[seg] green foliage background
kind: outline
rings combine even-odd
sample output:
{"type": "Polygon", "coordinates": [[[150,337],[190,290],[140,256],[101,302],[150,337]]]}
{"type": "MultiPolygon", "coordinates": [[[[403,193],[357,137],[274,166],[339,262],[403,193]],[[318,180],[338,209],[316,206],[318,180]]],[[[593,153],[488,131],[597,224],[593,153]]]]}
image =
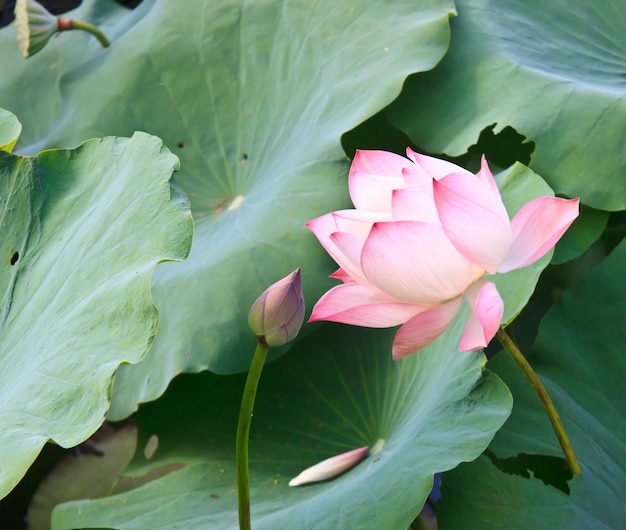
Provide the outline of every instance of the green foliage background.
{"type": "MultiPolygon", "coordinates": [[[[488,363],[482,353],[456,353],[460,322],[426,350],[393,365],[388,354],[391,332],[306,325],[297,344],[274,350],[264,378],[252,435],[253,517],[260,528],[406,528],[419,512],[432,485],[432,475],[478,457],[508,416],[512,400],[498,373],[514,391],[513,414],[483,456],[444,475],[439,520],[440,528],[615,527],[624,504],[623,444],[624,410],[618,405],[625,370],[619,351],[625,285],[622,278],[626,191],[624,65],[626,7],[619,1],[536,2],[481,0],[442,1],[218,0],[194,2],[144,0],[132,11],[110,0],[88,0],[68,15],[97,24],[113,43],[107,50],[83,32],[65,32],[25,62],[18,51],[13,24],[0,30],[0,106],[14,114],[0,113],[0,147],[19,154],[0,157],[4,201],[14,196],[3,188],[22,161],[56,174],[65,194],[90,213],[89,223],[72,214],[63,219],[68,229],[92,235],[93,252],[107,257],[98,268],[120,289],[114,266],[130,252],[93,231],[90,222],[106,227],[119,217],[123,245],[137,246],[151,230],[170,245],[146,260],[142,295],[109,296],[124,307],[140,298],[148,309],[135,324],[116,309],[111,323],[86,313],[110,331],[123,322],[144,334],[131,355],[112,348],[111,333],[102,342],[109,359],[96,354],[90,339],[98,334],[64,329],[76,352],[50,350],[42,358],[63,379],[76,379],[81,392],[99,392],[92,408],[82,399],[28,385],[37,364],[24,356],[34,343],[52,342],[38,309],[10,330],[0,337],[0,365],[13,386],[0,401],[0,414],[37,408],[40,419],[59,418],[60,432],[40,428],[29,453],[2,482],[6,494],[18,481],[48,438],[68,447],[88,438],[104,419],[123,420],[137,411],[137,450],[132,462],[110,465],[137,481],[112,484],[114,496],[58,504],[73,494],[49,500],[53,528],[235,527],[232,439],[243,377],[255,344],[245,322],[249,306],[265,287],[301,265],[308,309],[330,285],[333,265],[303,224],[313,217],[350,205],[346,187],[349,159],[355,148],[381,148],[403,153],[406,147],[450,158],[473,170],[481,153],[502,170],[497,178],[510,215],[536,195],[581,196],[581,214],[553,253],[532,266],[495,279],[519,342],[546,381],[581,459],[584,475],[569,482],[549,425],[511,364],[500,354],[488,363]],[[383,449],[334,482],[296,489],[285,487],[290,476],[325,457],[385,439],[383,449]],[[190,242],[190,223],[164,219],[171,200],[181,216],[185,194],[191,205],[196,234],[186,262],[159,264],[147,285],[155,261],[184,257],[190,242]],[[175,184],[169,183],[175,159],[138,130],[157,135],[181,161],[175,184]],[[139,145],[128,161],[138,169],[127,171],[117,162],[124,145],[139,145]],[[142,215],[154,191],[161,218],[142,215]],[[148,460],[143,452],[150,440],[159,444],[148,460]],[[85,417],[68,421],[78,401],[85,417]],[[100,369],[85,377],[77,362],[100,369]],[[68,151],[91,137],[110,137],[68,151]],[[68,158],[77,170],[56,169],[68,158]],[[506,510],[493,509],[504,497],[506,510]]],[[[50,280],[20,271],[33,294],[51,297],[68,272],[55,272],[50,280]]],[[[86,462],[54,485],[84,480],[83,498],[89,497],[93,480],[86,462]]],[[[3,217],[3,249],[21,221],[26,199],[9,208],[19,217],[3,217]]],[[[3,462],[21,446],[19,430],[10,443],[1,443],[3,462]]],[[[7,249],[2,274],[15,277],[7,249]]],[[[41,197],[64,212],[62,199],[41,197]]]]}

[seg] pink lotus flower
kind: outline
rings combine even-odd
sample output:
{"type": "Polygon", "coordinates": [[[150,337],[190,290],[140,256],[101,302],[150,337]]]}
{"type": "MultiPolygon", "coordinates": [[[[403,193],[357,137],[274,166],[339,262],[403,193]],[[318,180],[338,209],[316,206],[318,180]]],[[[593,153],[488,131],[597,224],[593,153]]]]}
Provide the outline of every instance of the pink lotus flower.
{"type": "Polygon", "coordinates": [[[468,317],[459,345],[460,352],[484,348],[496,333],[503,316],[503,302],[493,283],[483,278],[487,275],[506,272],[532,264],[546,254],[556,243],[578,215],[578,199],[568,200],[548,196],[535,199],[521,208],[510,221],[495,181],[483,156],[481,169],[476,175],[449,162],[418,154],[407,148],[407,158],[385,151],[357,151],[349,175],[349,191],[356,209],[333,212],[309,221],[307,225],[341,268],[331,276],[344,282],[330,290],[316,303],[309,321],[325,320],[369,327],[389,327],[403,324],[396,334],[392,354],[397,359],[419,350],[440,336],[453,321],[464,300],[468,308],[468,317]]]}

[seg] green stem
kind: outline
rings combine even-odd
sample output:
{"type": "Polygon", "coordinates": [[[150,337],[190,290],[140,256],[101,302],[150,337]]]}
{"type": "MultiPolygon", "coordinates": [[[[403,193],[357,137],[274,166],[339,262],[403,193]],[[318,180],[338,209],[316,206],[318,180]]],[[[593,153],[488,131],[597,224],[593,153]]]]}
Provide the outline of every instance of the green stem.
{"type": "Polygon", "coordinates": [[[69,30],[70,29],[76,29],[86,31],[94,35],[103,47],[109,47],[110,43],[104,34],[94,25],[84,21],[69,19],[65,19],[60,16],[57,20],[57,26],[59,31],[69,30]]]}
{"type": "Polygon", "coordinates": [[[562,449],[571,472],[575,475],[581,474],[581,469],[576,457],[570,441],[565,431],[563,424],[551,399],[542,383],[533,369],[517,346],[502,327],[495,334],[506,350],[514,359],[532,386],[547,413],[562,449]]]}
{"type": "Polygon", "coordinates": [[[248,373],[242,399],[237,429],[236,448],[236,471],[238,490],[239,524],[241,530],[251,530],[248,458],[248,445],[250,428],[257,388],[269,347],[259,342],[255,351],[250,369],[248,373]]]}

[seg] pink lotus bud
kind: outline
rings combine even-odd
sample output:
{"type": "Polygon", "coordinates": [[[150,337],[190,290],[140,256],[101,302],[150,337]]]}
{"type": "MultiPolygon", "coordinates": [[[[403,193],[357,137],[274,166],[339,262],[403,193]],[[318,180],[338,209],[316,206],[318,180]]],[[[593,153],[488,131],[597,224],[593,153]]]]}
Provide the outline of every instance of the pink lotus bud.
{"type": "Polygon", "coordinates": [[[250,327],[261,343],[269,347],[280,346],[294,339],[297,335],[303,323],[305,307],[301,283],[300,267],[289,275],[266,289],[253,304],[250,310],[248,319],[250,327]]]}
{"type": "Polygon", "coordinates": [[[327,480],[335,477],[343,473],[357,464],[365,457],[369,449],[369,445],[332,457],[306,469],[289,482],[289,486],[297,486],[327,480]]]}

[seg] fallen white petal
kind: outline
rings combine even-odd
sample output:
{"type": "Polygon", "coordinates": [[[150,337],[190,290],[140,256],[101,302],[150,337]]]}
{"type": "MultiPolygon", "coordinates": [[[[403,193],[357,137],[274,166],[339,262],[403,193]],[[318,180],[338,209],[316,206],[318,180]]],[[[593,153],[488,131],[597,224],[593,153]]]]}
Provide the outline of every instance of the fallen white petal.
{"type": "Polygon", "coordinates": [[[365,457],[369,449],[369,445],[335,456],[325,460],[303,471],[289,482],[289,486],[297,486],[326,480],[332,478],[341,474],[353,467],[365,457]]]}

